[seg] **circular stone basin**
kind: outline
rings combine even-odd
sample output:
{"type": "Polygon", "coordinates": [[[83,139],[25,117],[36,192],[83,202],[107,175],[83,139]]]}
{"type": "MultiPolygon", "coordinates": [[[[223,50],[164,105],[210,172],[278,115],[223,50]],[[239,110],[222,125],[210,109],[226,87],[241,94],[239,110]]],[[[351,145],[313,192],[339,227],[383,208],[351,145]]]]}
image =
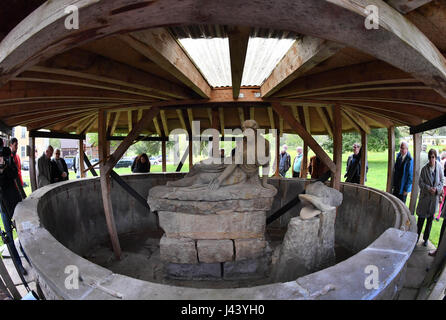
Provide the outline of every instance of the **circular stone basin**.
{"type": "MultiPolygon", "coordinates": [[[[163,235],[158,226],[158,217],[133,198],[116,183],[112,183],[111,195],[115,220],[123,252],[121,261],[116,260],[111,250],[102,203],[99,177],[74,181],[66,181],[39,189],[16,207],[15,215],[18,232],[22,245],[35,271],[36,279],[47,299],[259,299],[388,299],[395,298],[402,286],[406,264],[417,240],[415,219],[403,203],[388,193],[358,185],[346,183],[341,185],[344,201],[338,209],[335,226],[336,264],[330,267],[298,278],[292,281],[274,283],[269,274],[262,278],[246,280],[221,280],[215,281],[179,280],[166,278],[159,256],[159,239],[163,235]],[[371,287],[364,285],[370,266],[375,266],[379,272],[379,285],[371,287]],[[67,285],[67,278],[74,272],[79,272],[77,286],[67,285]]],[[[151,187],[182,178],[182,173],[152,173],[130,175],[121,177],[145,199],[151,187]]],[[[271,211],[266,214],[271,214],[288,202],[311,181],[297,178],[289,179],[278,179],[272,178],[268,181],[278,189],[271,211]]],[[[301,208],[297,206],[267,227],[266,237],[272,249],[274,262],[285,230],[291,218],[296,216],[301,208]]]]}

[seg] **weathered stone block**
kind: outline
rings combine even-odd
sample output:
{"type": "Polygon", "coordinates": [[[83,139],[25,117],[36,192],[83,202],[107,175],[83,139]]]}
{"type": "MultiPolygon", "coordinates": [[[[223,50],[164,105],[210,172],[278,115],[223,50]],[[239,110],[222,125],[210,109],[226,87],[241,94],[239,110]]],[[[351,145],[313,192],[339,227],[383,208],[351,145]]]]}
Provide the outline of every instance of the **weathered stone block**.
{"type": "Polygon", "coordinates": [[[318,216],[307,220],[302,220],[299,216],[290,220],[287,231],[284,238],[280,252],[278,262],[274,269],[274,279],[279,282],[284,282],[294,280],[301,276],[311,273],[315,266],[319,244],[318,235],[320,220],[318,216]]]}
{"type": "Polygon", "coordinates": [[[261,239],[234,239],[235,249],[235,260],[238,261],[248,259],[253,259],[259,257],[265,253],[265,249],[267,244],[265,240],[261,239]]]}
{"type": "Polygon", "coordinates": [[[161,260],[168,262],[187,264],[196,264],[198,263],[196,247],[194,240],[185,238],[170,238],[165,235],[160,239],[160,256],[161,260]]]}
{"type": "Polygon", "coordinates": [[[166,233],[168,237],[175,238],[210,239],[233,239],[256,238],[260,238],[264,237],[266,219],[266,215],[265,211],[247,212],[237,212],[227,211],[216,214],[196,214],[160,211],[159,214],[159,222],[161,227],[166,233]]]}
{"type": "Polygon", "coordinates": [[[233,260],[234,253],[233,240],[198,240],[197,243],[198,258],[201,263],[213,263],[229,261],[233,260]]]}
{"type": "Polygon", "coordinates": [[[335,226],[336,210],[333,210],[329,212],[322,212],[319,216],[320,222],[318,251],[317,255],[316,266],[315,271],[318,270],[329,267],[335,264],[335,252],[334,248],[335,242],[335,226]]]}
{"type": "Polygon", "coordinates": [[[247,259],[239,261],[227,262],[223,263],[223,278],[226,280],[234,280],[253,279],[266,277],[269,273],[271,265],[271,257],[272,251],[267,247],[262,256],[254,259],[247,259]]]}
{"type": "Polygon", "coordinates": [[[221,279],[221,263],[210,263],[188,264],[182,264],[170,263],[166,265],[166,274],[170,277],[175,279],[192,280],[212,280],[221,279]]]}

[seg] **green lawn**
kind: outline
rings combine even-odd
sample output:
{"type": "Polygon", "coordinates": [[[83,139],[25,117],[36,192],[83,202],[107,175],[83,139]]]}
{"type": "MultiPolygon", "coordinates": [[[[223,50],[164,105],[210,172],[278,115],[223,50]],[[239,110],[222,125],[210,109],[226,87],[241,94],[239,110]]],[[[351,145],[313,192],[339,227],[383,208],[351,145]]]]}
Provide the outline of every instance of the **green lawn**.
{"type": "MultiPolygon", "coordinates": [[[[385,190],[387,179],[387,151],[382,152],[368,152],[368,164],[369,168],[366,185],[381,190],[385,190]]],[[[430,236],[430,241],[436,246],[438,245],[438,241],[442,220],[441,218],[439,222],[434,220],[430,236]]],[[[343,161],[342,170],[342,181],[344,181],[343,175],[345,174],[346,168],[346,162],[350,153],[344,153],[342,157],[343,161]]],[[[119,168],[114,170],[119,174],[122,175],[131,173],[130,168],[119,168]]],[[[162,172],[162,165],[151,165],[151,172],[162,172]]],[[[174,172],[177,166],[172,164],[167,164],[167,172],[174,172]]],[[[289,149],[292,161],[293,161],[297,151],[289,149]]],[[[182,168],[181,172],[188,172],[189,168],[188,162],[182,168]]],[[[70,170],[70,179],[76,179],[76,176],[74,172],[70,170]]],[[[28,196],[32,191],[29,186],[25,190],[28,196]]],[[[290,169],[287,173],[286,177],[292,177],[292,170],[290,169]]],[[[30,186],[29,178],[23,178],[26,183],[30,186]]],[[[309,157],[314,155],[310,150],[309,157]]],[[[410,195],[407,199],[407,204],[409,204],[410,195]]],[[[92,176],[90,172],[87,176],[92,176]]],[[[16,238],[16,234],[14,230],[14,234],[16,238]]],[[[1,222],[0,223],[3,229],[3,226],[1,222]]]]}

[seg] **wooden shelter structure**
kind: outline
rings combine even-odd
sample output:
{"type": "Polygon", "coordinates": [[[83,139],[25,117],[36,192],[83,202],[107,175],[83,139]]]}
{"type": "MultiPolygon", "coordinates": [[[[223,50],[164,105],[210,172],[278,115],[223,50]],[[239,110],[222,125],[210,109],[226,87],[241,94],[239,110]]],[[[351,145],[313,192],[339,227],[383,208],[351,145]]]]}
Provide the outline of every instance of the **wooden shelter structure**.
{"type": "MultiPolygon", "coordinates": [[[[43,133],[37,130],[48,129],[53,137],[70,137],[82,140],[87,132],[99,132],[101,182],[106,216],[115,252],[120,253],[109,195],[110,174],[114,166],[132,143],[142,135],[155,135],[162,144],[162,151],[165,156],[166,138],[173,129],[182,128],[190,132],[192,120],[201,120],[201,128],[238,128],[245,119],[255,119],[262,128],[277,128],[281,133],[298,133],[304,141],[304,164],[310,147],[331,170],[333,186],[338,187],[341,179],[342,132],[356,131],[361,133],[363,147],[372,128],[388,128],[389,155],[387,191],[391,188],[390,180],[394,158],[394,127],[403,125],[413,127],[445,115],[446,106],[446,3],[438,0],[322,0],[318,1],[298,0],[221,1],[173,0],[65,0],[53,1],[33,0],[15,0],[0,9],[0,120],[7,126],[25,126],[33,132],[31,140],[43,133]],[[181,43],[182,38],[228,39],[231,83],[223,87],[213,87],[181,43]],[[268,76],[256,85],[241,85],[250,39],[255,38],[294,39],[292,45],[268,76]],[[334,155],[331,159],[311,136],[328,133],[334,139],[334,155]],[[115,152],[110,155],[108,146],[115,133],[128,134],[115,152]],[[78,28],[66,28],[74,14],[79,18],[78,28]],[[374,11],[378,28],[365,27],[372,17],[370,10],[374,11]]],[[[421,142],[419,133],[414,133],[414,170],[418,171],[421,142]]],[[[418,183],[415,177],[410,207],[414,211],[418,183]]],[[[163,172],[167,164],[163,156],[163,172]]]]}

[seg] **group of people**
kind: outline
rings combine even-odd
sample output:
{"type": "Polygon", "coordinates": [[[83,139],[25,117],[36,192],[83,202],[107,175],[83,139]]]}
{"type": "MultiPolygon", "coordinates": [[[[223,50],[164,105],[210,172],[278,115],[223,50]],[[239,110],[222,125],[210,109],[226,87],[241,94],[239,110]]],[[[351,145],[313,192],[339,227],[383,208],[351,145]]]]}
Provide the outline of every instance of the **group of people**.
{"type": "MultiPolygon", "coordinates": [[[[279,168],[279,174],[283,177],[285,177],[288,170],[292,167],[292,178],[301,177],[303,153],[303,148],[299,146],[297,149],[297,154],[291,166],[291,156],[287,153],[288,148],[287,145],[283,145],[280,153],[279,168]]],[[[360,183],[361,161],[361,147],[359,143],[354,143],[353,148],[353,154],[348,157],[345,177],[347,182],[360,183]]],[[[314,156],[309,159],[308,172],[312,179],[318,179],[328,175],[330,170],[322,161],[318,156],[314,156]]],[[[368,165],[366,160],[366,174],[368,171],[368,165]]]]}
{"type": "Polygon", "coordinates": [[[21,171],[21,163],[19,155],[17,154],[18,146],[18,141],[16,138],[12,138],[9,143],[9,147],[3,145],[3,139],[0,139],[0,193],[0,211],[6,236],[3,240],[8,246],[11,255],[18,269],[23,275],[27,275],[27,272],[22,263],[14,242],[13,233],[13,216],[16,205],[26,197],[23,187],[24,186],[21,171]]]}
{"type": "MultiPolygon", "coordinates": [[[[433,220],[445,217],[446,205],[443,204],[446,202],[446,152],[443,152],[440,160],[435,149],[430,149],[428,153],[424,144],[420,156],[421,169],[419,172],[419,186],[420,188],[419,199],[416,211],[418,217],[417,224],[418,237],[420,237],[424,224],[425,228],[423,235],[423,245],[427,246],[432,226],[433,220]]],[[[392,179],[392,194],[405,203],[408,195],[412,190],[413,176],[413,160],[408,150],[408,146],[407,142],[401,142],[400,146],[400,150],[396,157],[393,170],[392,179]]],[[[301,147],[297,147],[297,154],[291,166],[291,156],[287,152],[288,147],[284,144],[280,153],[279,166],[279,173],[284,178],[288,170],[292,167],[292,177],[301,177],[303,152],[301,147]]],[[[353,143],[353,153],[348,157],[346,171],[344,178],[346,178],[345,182],[360,183],[361,171],[361,145],[358,143],[353,143]]],[[[313,179],[318,179],[329,173],[329,168],[323,163],[319,157],[313,156],[309,161],[308,171],[313,179]]],[[[440,235],[440,242],[446,226],[446,224],[443,219],[440,235]]],[[[368,164],[366,159],[365,180],[368,170],[368,164]]],[[[433,256],[436,256],[436,251],[428,253],[433,256]]]]}
{"type": "Polygon", "coordinates": [[[54,151],[53,147],[50,145],[38,160],[37,163],[37,187],[40,188],[47,185],[58,182],[69,180],[69,173],[67,165],[65,161],[61,156],[61,152],[59,148],[54,151]],[[54,152],[55,157],[52,160],[51,158],[54,152]]]}

